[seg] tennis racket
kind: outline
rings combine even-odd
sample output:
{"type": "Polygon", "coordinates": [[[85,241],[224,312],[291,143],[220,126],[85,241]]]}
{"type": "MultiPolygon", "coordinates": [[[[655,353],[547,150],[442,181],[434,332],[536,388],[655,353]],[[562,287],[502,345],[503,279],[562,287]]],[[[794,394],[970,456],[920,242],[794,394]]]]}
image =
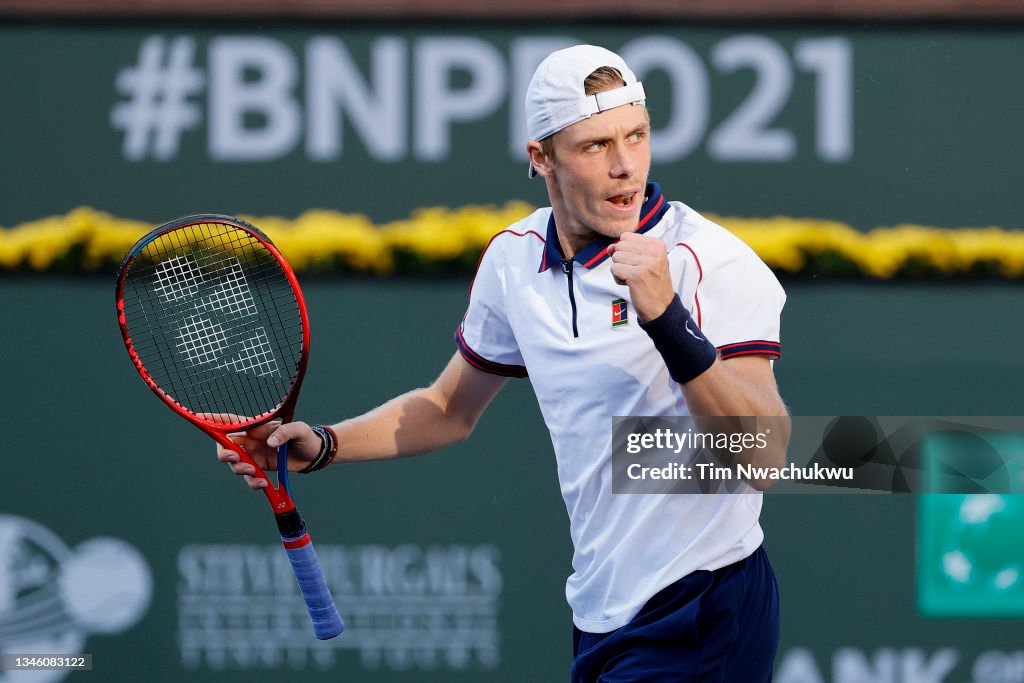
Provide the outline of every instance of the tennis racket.
{"type": "Polygon", "coordinates": [[[265,473],[228,435],[277,419],[291,421],[307,364],[310,338],[306,306],[295,275],[273,243],[255,227],[230,216],[207,214],[185,217],[160,226],[141,238],[129,251],[120,266],[115,290],[118,322],[129,354],[143,380],[169,407],[254,468],[256,477],[268,480],[264,491],[275,515],[280,535],[311,618],[316,637],[325,640],[339,635],[345,628],[325,581],[304,522],[294,504],[288,484],[287,443],[278,448],[278,487],[274,486],[265,473]]]}

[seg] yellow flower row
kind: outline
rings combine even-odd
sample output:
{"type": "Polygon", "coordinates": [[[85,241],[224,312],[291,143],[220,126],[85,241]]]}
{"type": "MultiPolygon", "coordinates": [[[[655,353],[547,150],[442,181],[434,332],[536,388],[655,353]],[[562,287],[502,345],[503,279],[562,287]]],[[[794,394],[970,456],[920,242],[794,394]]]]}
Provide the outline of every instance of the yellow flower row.
{"type": "MultiPolygon", "coordinates": [[[[780,272],[805,275],[858,275],[882,279],[903,275],[994,275],[1010,278],[1024,277],[1024,231],[1010,231],[992,227],[948,229],[901,225],[862,232],[839,222],[781,217],[762,219],[712,217],[750,245],[770,267],[780,272]]],[[[377,226],[365,216],[313,209],[292,220],[278,217],[244,217],[267,233],[298,272],[353,272],[378,274],[434,272],[440,269],[471,271],[478,254],[495,232],[530,213],[534,207],[513,200],[502,207],[470,206],[455,209],[419,208],[406,219],[377,226]]],[[[153,226],[143,222],[119,218],[88,208],[79,208],[64,216],[51,217],[0,230],[0,270],[97,270],[118,263],[133,243],[153,226]]]]}
{"type": "Polygon", "coordinates": [[[867,277],[885,279],[900,275],[995,275],[1007,278],[1024,277],[1024,231],[1002,229],[997,227],[945,229],[906,224],[860,232],[846,224],[830,221],[779,217],[764,219],[722,217],[715,219],[746,242],[775,270],[808,275],[834,274],[836,261],[848,263],[855,272],[867,277]]]}

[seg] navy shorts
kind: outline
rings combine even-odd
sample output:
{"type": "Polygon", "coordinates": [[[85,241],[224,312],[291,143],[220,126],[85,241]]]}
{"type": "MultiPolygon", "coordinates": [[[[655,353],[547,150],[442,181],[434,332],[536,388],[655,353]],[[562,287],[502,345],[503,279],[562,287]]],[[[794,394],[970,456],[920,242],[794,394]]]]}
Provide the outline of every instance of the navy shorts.
{"type": "Polygon", "coordinates": [[[778,649],[780,628],[778,586],[766,553],[762,546],[746,559],[714,571],[698,571],[684,577],[653,596],[628,624],[611,633],[595,634],[573,629],[574,662],[571,671],[571,683],[763,683],[771,681],[774,661],[778,649]]]}

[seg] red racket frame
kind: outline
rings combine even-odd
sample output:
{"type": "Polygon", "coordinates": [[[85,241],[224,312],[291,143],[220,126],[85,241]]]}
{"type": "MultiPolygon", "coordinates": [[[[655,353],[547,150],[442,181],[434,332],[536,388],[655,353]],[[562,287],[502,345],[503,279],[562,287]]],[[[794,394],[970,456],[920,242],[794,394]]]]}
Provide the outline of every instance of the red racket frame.
{"type": "Polygon", "coordinates": [[[308,361],[310,342],[309,324],[305,300],[293,270],[273,243],[255,227],[230,216],[210,214],[186,217],[159,227],[145,236],[125,258],[121,265],[116,288],[117,317],[124,342],[135,367],[151,390],[173,410],[223,446],[235,452],[241,460],[254,468],[254,476],[267,481],[267,486],[262,489],[275,513],[283,513],[294,509],[295,505],[289,493],[282,487],[275,486],[265,472],[246,451],[228,437],[229,433],[242,431],[271,421],[279,417],[286,423],[292,420],[308,361]],[[296,299],[301,318],[302,332],[302,352],[292,383],[282,402],[272,410],[250,419],[227,424],[212,422],[184,407],[163,391],[152,378],[136,352],[128,330],[124,309],[124,287],[130,264],[146,245],[172,231],[203,224],[220,224],[243,230],[262,244],[278,262],[288,280],[296,299]]]}

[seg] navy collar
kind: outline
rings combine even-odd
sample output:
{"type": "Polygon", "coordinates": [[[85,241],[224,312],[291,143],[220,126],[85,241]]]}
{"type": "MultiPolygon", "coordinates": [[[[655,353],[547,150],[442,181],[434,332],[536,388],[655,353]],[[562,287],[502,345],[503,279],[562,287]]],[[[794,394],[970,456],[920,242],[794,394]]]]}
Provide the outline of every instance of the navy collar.
{"type": "MultiPolygon", "coordinates": [[[[641,209],[639,222],[635,232],[642,234],[657,225],[669,208],[669,204],[664,198],[660,187],[656,182],[647,183],[646,198],[641,209]]],[[[601,263],[608,258],[607,247],[617,240],[598,234],[593,241],[574,255],[572,259],[588,269],[601,263]]],[[[538,272],[543,272],[564,260],[557,234],[553,210],[548,222],[544,251],[538,272]]]]}

